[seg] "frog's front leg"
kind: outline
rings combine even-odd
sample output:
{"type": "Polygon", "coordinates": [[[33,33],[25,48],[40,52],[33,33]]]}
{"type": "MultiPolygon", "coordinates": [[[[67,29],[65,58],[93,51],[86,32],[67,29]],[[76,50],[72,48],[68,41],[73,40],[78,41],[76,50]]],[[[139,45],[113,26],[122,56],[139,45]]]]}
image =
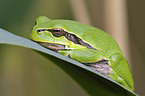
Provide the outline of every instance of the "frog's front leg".
{"type": "Polygon", "coordinates": [[[110,74],[110,71],[113,69],[109,66],[108,61],[108,60],[103,59],[103,58],[102,54],[98,51],[93,49],[83,48],[85,49],[74,49],[69,51],[65,50],[67,51],[60,51],[59,53],[61,54],[69,57],[86,65],[91,68],[100,72],[101,73],[105,74],[106,75],[110,74]]]}
{"type": "Polygon", "coordinates": [[[111,77],[116,81],[128,88],[132,90],[134,89],[133,85],[133,81],[129,67],[127,61],[123,55],[119,53],[114,53],[116,54],[111,55],[109,59],[109,63],[110,67],[114,70],[111,71],[115,74],[110,74],[110,78],[111,77]]]}
{"type": "Polygon", "coordinates": [[[57,52],[63,55],[67,56],[73,59],[82,63],[88,63],[97,62],[103,59],[103,58],[102,54],[98,51],[93,49],[85,48],[81,49],[72,49],[69,51],[63,51],[57,52]]]}

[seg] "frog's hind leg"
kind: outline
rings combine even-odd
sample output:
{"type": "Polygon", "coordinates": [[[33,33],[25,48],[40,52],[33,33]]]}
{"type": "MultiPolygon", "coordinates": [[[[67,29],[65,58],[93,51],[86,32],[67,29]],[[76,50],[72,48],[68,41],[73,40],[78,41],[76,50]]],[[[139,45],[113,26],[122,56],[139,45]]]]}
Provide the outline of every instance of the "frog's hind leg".
{"type": "Polygon", "coordinates": [[[110,77],[114,78],[115,80],[123,85],[128,88],[132,90],[134,89],[133,81],[129,66],[127,62],[127,61],[123,55],[119,53],[116,53],[112,55],[109,57],[109,62],[110,68],[111,66],[113,70],[111,71],[115,74],[110,74],[110,77]],[[118,77],[115,76],[116,74],[117,76],[118,77]]]}

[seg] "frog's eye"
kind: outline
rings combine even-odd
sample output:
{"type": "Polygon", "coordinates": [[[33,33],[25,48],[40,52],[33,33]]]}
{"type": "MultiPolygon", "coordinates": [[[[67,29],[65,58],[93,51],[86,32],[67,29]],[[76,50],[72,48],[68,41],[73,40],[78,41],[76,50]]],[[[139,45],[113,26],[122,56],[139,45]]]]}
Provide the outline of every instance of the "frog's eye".
{"type": "Polygon", "coordinates": [[[59,28],[53,28],[55,29],[51,29],[50,32],[56,37],[66,36],[65,35],[65,31],[63,29],[59,28]]]}
{"type": "Polygon", "coordinates": [[[53,36],[58,37],[65,36],[66,33],[63,29],[59,28],[55,28],[53,29],[37,29],[37,32],[40,33],[46,31],[47,31],[51,32],[53,36]]]}

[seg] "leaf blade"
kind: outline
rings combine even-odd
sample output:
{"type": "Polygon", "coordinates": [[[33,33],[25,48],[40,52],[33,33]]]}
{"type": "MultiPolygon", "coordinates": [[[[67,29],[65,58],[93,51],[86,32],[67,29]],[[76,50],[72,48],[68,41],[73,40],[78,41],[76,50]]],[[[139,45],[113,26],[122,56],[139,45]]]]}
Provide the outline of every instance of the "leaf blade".
{"type": "Polygon", "coordinates": [[[1,29],[0,30],[0,43],[3,44],[10,44],[30,48],[45,56],[47,58],[53,60],[54,64],[55,64],[60,67],[76,81],[89,95],[95,95],[99,94],[104,95],[108,95],[113,96],[111,95],[117,96],[129,94],[126,96],[133,96],[137,95],[132,91],[119,84],[119,83],[104,75],[78,62],[67,57],[61,55],[55,52],[45,48],[38,44],[32,41],[27,39],[13,34],[8,32],[8,31],[1,29]],[[61,65],[60,63],[61,61],[61,65]]]}

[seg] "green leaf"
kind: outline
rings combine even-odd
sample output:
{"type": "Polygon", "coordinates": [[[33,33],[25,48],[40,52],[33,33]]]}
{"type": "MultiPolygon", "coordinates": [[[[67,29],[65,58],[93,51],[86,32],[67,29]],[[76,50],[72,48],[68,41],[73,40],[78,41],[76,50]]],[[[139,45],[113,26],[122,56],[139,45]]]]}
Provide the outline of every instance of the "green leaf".
{"type": "Polygon", "coordinates": [[[45,48],[38,44],[30,40],[13,34],[6,31],[2,29],[0,29],[0,44],[9,44],[21,46],[25,47],[30,48],[36,51],[45,57],[54,62],[54,64],[55,64],[61,68],[74,80],[90,95],[93,96],[101,95],[102,96],[136,96],[137,94],[123,86],[118,83],[110,78],[88,67],[76,61],[64,56],[59,54],[55,52],[45,48]]]}

